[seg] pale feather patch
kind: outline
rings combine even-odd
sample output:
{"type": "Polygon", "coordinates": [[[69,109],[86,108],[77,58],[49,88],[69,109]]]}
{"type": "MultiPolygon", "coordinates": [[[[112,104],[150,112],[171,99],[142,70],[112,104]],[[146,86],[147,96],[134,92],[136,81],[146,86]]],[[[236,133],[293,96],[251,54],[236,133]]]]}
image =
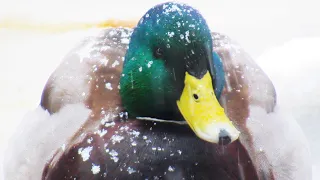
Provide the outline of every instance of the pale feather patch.
{"type": "MultiPolygon", "coordinates": [[[[303,132],[297,122],[291,115],[291,113],[283,110],[276,106],[275,112],[269,114],[262,108],[254,106],[250,106],[250,118],[246,119],[247,127],[252,135],[253,141],[254,152],[249,151],[250,157],[256,159],[256,166],[265,171],[266,171],[270,168],[272,169],[276,179],[287,180],[292,180],[311,179],[311,160],[309,146],[308,142],[303,132]],[[264,161],[264,154],[268,161],[264,161]]],[[[240,139],[243,144],[248,147],[248,145],[244,139],[240,139]]]]}
{"type": "Polygon", "coordinates": [[[52,156],[55,151],[67,144],[67,140],[75,133],[86,120],[89,115],[90,111],[89,109],[85,108],[83,104],[74,104],[72,105],[68,105],[62,108],[60,112],[50,116],[48,112],[45,111],[40,107],[26,114],[26,115],[21,121],[14,136],[10,139],[7,151],[6,150],[4,161],[4,174],[6,180],[18,180],[16,179],[30,180],[41,179],[43,169],[46,163],[52,156]]]}

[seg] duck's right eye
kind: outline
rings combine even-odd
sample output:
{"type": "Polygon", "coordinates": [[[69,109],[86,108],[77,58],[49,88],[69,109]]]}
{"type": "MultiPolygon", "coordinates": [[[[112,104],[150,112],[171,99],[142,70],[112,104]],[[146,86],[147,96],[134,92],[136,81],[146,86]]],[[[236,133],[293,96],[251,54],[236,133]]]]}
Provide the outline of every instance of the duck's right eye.
{"type": "Polygon", "coordinates": [[[154,52],[154,57],[158,59],[159,59],[163,57],[163,49],[161,48],[156,48],[154,52]]]}

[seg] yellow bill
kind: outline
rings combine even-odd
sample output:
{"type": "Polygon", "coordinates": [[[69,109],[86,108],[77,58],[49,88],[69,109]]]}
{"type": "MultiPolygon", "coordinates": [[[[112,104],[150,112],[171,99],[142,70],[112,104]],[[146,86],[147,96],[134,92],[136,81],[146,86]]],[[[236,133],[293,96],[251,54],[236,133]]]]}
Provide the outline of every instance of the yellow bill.
{"type": "Polygon", "coordinates": [[[238,139],[240,133],[235,127],[226,115],[223,109],[219,103],[216,97],[213,89],[211,76],[208,72],[204,75],[202,79],[198,79],[192,76],[186,71],[185,81],[185,85],[182,93],[180,98],[177,102],[178,107],[181,113],[189,125],[198,137],[206,141],[219,144],[225,145],[230,143],[238,139]]]}

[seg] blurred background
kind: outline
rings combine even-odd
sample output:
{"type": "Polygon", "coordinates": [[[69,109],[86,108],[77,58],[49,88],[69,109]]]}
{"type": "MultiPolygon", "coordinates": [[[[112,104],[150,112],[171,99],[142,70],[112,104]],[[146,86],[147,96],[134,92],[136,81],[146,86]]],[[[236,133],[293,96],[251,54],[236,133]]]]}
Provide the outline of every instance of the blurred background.
{"type": "MultiPolygon", "coordinates": [[[[302,87],[301,83],[310,82],[307,90],[299,97],[281,96],[286,101],[290,101],[290,108],[296,108],[293,113],[297,113],[298,119],[312,145],[312,150],[314,157],[314,168],[320,169],[317,165],[320,160],[320,156],[316,156],[320,149],[320,145],[317,132],[320,100],[318,100],[320,89],[318,83],[320,66],[318,62],[320,58],[319,52],[320,42],[320,13],[317,0],[273,0],[265,1],[243,0],[200,0],[194,1],[186,0],[179,2],[184,2],[197,8],[207,20],[212,31],[224,33],[236,41],[254,58],[277,84],[278,89],[284,88],[297,83],[294,89],[288,88],[288,91],[298,90],[302,87]],[[283,76],[284,68],[287,75],[283,76]],[[315,74],[310,73],[312,69],[315,74]]],[[[36,0],[1,0],[0,6],[0,122],[0,151],[5,148],[7,139],[15,129],[17,123],[27,111],[34,109],[38,105],[43,87],[52,71],[56,68],[63,56],[79,41],[91,31],[82,30],[60,33],[54,33],[42,32],[40,28],[31,30],[30,25],[40,24],[44,25],[53,24],[57,25],[67,23],[86,23],[106,20],[111,18],[118,19],[130,19],[137,20],[151,7],[158,3],[166,1],[156,0],[149,1],[139,0],[132,1],[98,0],[85,1],[67,0],[44,1],[36,0]]]]}

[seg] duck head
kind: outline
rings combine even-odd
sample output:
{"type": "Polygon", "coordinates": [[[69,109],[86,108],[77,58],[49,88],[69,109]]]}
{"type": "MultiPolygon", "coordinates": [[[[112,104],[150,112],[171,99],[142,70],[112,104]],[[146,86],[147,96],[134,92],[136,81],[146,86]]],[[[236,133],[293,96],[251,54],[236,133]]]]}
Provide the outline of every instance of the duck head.
{"type": "Polygon", "coordinates": [[[120,92],[124,108],[128,111],[130,117],[150,117],[160,119],[180,121],[184,119],[196,135],[203,140],[223,145],[228,144],[234,141],[239,137],[239,133],[225,113],[218,100],[224,85],[224,74],[223,67],[218,55],[213,50],[212,39],[210,30],[205,20],[199,12],[193,8],[184,4],[168,2],[163,4],[158,5],[149,10],[141,19],[132,33],[123,68],[123,73],[120,80],[120,92]]]}

